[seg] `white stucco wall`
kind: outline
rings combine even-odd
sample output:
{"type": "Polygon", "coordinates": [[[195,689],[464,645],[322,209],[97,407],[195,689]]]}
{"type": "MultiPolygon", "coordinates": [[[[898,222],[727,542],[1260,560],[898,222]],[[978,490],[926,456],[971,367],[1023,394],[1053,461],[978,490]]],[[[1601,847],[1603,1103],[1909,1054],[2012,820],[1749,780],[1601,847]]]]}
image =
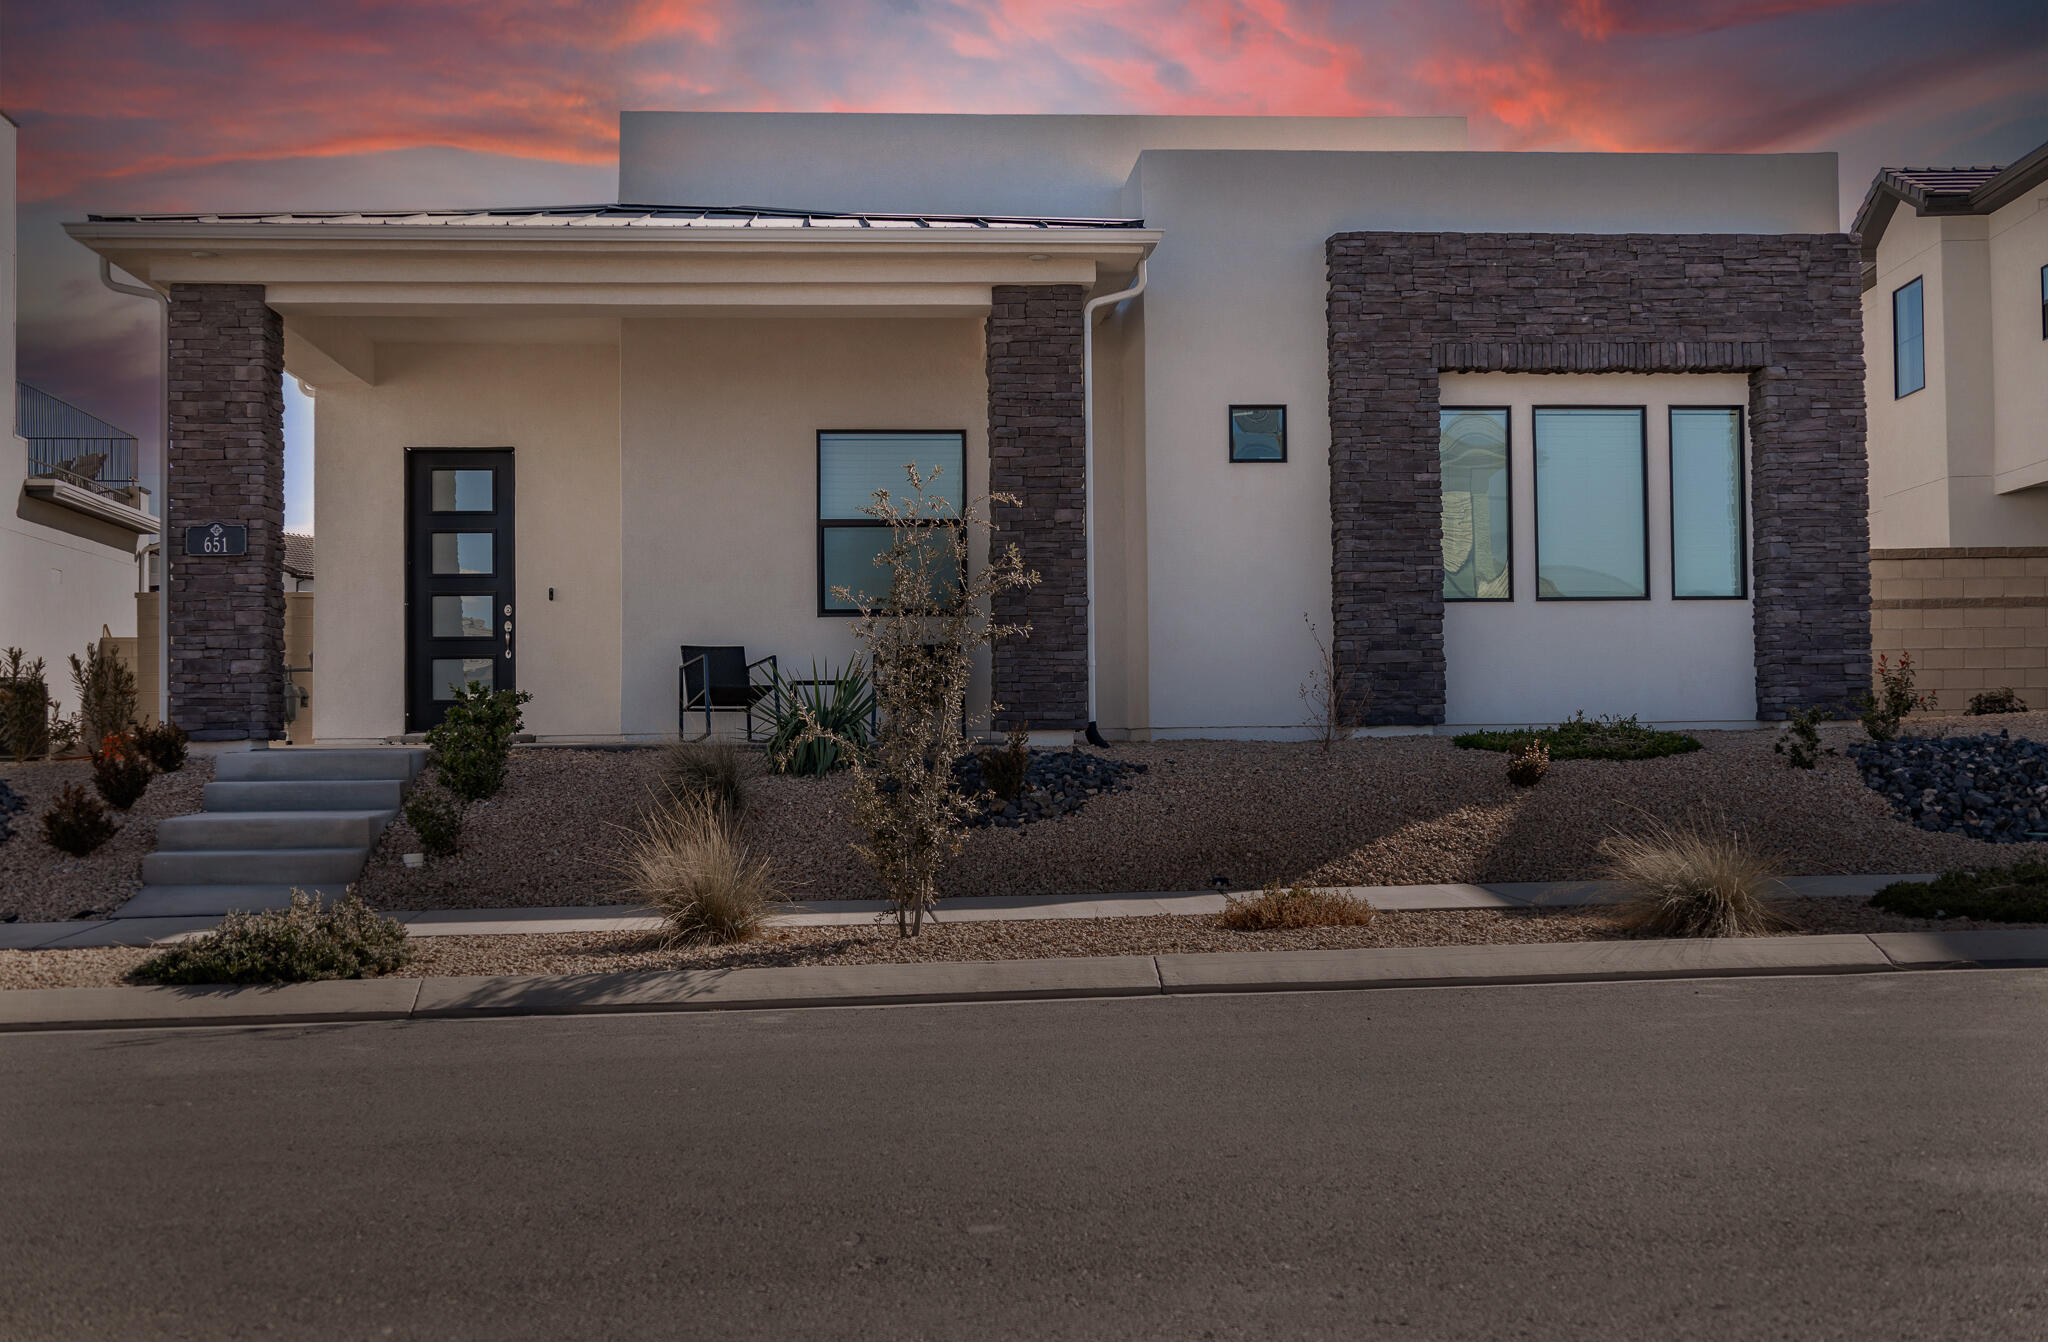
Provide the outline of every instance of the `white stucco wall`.
{"type": "MultiPolygon", "coordinates": [[[[1329,636],[1330,579],[1325,240],[1335,232],[1362,229],[1557,232],[1832,232],[1838,229],[1834,155],[1688,155],[1158,152],[1142,155],[1131,191],[1149,225],[1164,230],[1145,303],[1148,651],[1150,719],[1154,735],[1287,734],[1304,720],[1297,689],[1316,665],[1304,612],[1329,636]],[[1287,404],[1290,460],[1284,465],[1230,463],[1225,418],[1232,402],[1287,404]]],[[[1723,694],[1684,717],[1754,716],[1723,694]]],[[[1726,693],[1753,697],[1753,673],[1745,670],[1726,693]]],[[[1549,710],[1534,698],[1511,718],[1539,718],[1549,710]]]]}
{"type": "Polygon", "coordinates": [[[772,207],[907,213],[1009,214],[1105,217],[1121,212],[1119,197],[1139,152],[1150,149],[1460,150],[1466,143],[1463,117],[1255,117],[794,113],[624,112],[620,120],[620,200],[630,203],[772,207]]]}
{"type": "Polygon", "coordinates": [[[26,495],[22,488],[28,470],[28,445],[15,430],[17,268],[16,177],[16,127],[0,117],[0,370],[4,370],[5,419],[8,429],[0,459],[0,591],[0,647],[20,646],[29,658],[44,658],[53,694],[71,711],[77,706],[69,688],[67,656],[84,652],[106,629],[119,638],[134,636],[137,534],[26,495]]]}
{"type": "Polygon", "coordinates": [[[405,698],[404,484],[406,448],[511,448],[515,456],[518,680],[535,698],[525,709],[527,729],[541,736],[609,736],[619,732],[620,566],[619,352],[615,344],[379,343],[376,387],[339,381],[317,389],[316,526],[321,543],[314,644],[321,697],[315,721],[322,741],[374,739],[403,732],[405,698]]]}
{"type": "Polygon", "coordinates": [[[1749,384],[1743,375],[1450,375],[1441,378],[1441,404],[1510,407],[1513,599],[1506,602],[1447,602],[1445,616],[1448,725],[1511,725],[1558,722],[1576,712],[1637,715],[1647,722],[1745,726],[1756,719],[1753,607],[1751,599],[1673,600],[1668,410],[1671,405],[1747,405],[1749,384]],[[1534,405],[1645,406],[1650,599],[1643,601],[1537,601],[1532,410],[1534,405]]]}
{"type": "MultiPolygon", "coordinates": [[[[709,320],[626,321],[623,326],[622,507],[624,566],[622,677],[623,730],[629,735],[671,735],[677,728],[677,671],[680,644],[742,644],[751,658],[774,652],[786,674],[807,675],[813,659],[838,669],[856,652],[847,617],[819,615],[817,607],[817,432],[824,430],[963,430],[969,491],[977,497],[987,489],[987,400],[982,323],[975,319],[709,320]]],[[[970,715],[986,708],[986,675],[970,688],[970,715]]]]}

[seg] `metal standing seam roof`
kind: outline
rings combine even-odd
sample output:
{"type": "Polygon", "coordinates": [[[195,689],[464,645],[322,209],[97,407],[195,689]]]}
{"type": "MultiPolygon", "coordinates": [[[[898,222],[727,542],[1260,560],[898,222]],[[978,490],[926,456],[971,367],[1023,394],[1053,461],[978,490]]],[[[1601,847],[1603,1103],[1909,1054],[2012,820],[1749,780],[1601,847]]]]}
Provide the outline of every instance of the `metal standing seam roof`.
{"type": "Polygon", "coordinates": [[[845,212],[743,207],[702,207],[595,204],[529,208],[245,213],[89,214],[88,223],[137,223],[308,226],[439,226],[469,228],[570,227],[652,229],[1010,230],[1089,229],[1140,229],[1143,219],[845,212]]]}

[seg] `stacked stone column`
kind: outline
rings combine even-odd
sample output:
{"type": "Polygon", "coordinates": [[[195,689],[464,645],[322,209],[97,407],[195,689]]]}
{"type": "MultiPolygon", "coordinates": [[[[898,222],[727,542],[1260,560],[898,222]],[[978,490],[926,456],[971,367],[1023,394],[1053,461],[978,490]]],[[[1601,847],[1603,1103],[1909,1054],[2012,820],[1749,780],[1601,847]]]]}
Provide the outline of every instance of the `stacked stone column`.
{"type": "Polygon", "coordinates": [[[163,537],[170,575],[168,623],[171,717],[198,741],[267,740],[282,736],[284,646],[282,324],[260,285],[175,284],[169,291],[170,387],[169,502],[170,532],[163,537]],[[247,525],[246,555],[211,557],[184,554],[185,529],[215,522],[247,525]]]}
{"type": "Polygon", "coordinates": [[[1085,725],[1087,709],[1087,561],[1082,347],[1083,291],[1079,285],[995,286],[986,336],[991,492],[1016,495],[1020,504],[994,506],[995,546],[1018,544],[1026,566],[1041,575],[1037,586],[998,594],[992,615],[1000,622],[1029,622],[1030,636],[997,642],[993,654],[993,696],[1002,709],[996,724],[1003,729],[1023,722],[1035,730],[1075,729],[1085,725]]]}

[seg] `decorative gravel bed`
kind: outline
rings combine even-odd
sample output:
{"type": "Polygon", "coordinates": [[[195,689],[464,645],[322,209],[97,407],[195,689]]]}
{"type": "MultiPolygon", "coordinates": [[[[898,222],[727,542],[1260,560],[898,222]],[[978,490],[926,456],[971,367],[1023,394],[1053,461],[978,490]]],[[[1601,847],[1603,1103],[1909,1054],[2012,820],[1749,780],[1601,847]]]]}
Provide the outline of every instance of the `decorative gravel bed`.
{"type": "MultiPolygon", "coordinates": [[[[1581,879],[1599,872],[1601,839],[1648,817],[1676,821],[1722,816],[1798,874],[1941,871],[1984,861],[1991,849],[1979,840],[1904,824],[1886,799],[1865,786],[1847,747],[1864,736],[1853,722],[1820,727],[1830,754],[1812,771],[1790,769],[1772,749],[1776,731],[1704,732],[1700,751],[1644,761],[1557,760],[1541,785],[1521,790],[1506,782],[1504,757],[1424,736],[1353,740],[1324,751],[1313,743],[1191,742],[1132,744],[1076,754],[1143,766],[1075,812],[1030,825],[973,830],[943,880],[946,894],[1075,894],[1255,887],[1271,880],[1330,885],[1581,879]]],[[[471,809],[462,855],[423,870],[404,870],[398,856],[419,846],[401,823],[393,826],[363,879],[364,897],[386,909],[622,903],[607,864],[650,794],[659,757],[654,751],[517,751],[501,796],[471,809]]],[[[870,898],[880,895],[865,865],[852,856],[846,780],[764,779],[748,821],[749,838],[799,899],[870,898]]],[[[1985,730],[1983,718],[1914,716],[1914,734],[1985,730]]],[[[2048,712],[1998,718],[2015,737],[2048,741],[2048,712]]]]}
{"type": "MultiPolygon", "coordinates": [[[[766,939],[731,947],[665,948],[658,937],[641,934],[548,934],[418,938],[415,961],[400,973],[407,977],[489,974],[546,974],[833,964],[1014,960],[1087,956],[1562,942],[1613,939],[1619,935],[1608,911],[1590,908],[1552,910],[1383,912],[1368,926],[1246,933],[1224,930],[1213,915],[954,923],[940,921],[915,940],[902,940],[890,926],[778,928],[766,939]]],[[[0,989],[116,985],[150,952],[120,948],[0,952],[0,989]]],[[[2020,926],[1953,920],[1938,923],[1884,913],[1857,899],[1797,899],[1785,905],[1801,928],[1788,935],[2020,926]]]]}
{"type": "Polygon", "coordinates": [[[1037,821],[1055,819],[1076,812],[1092,798],[1127,787],[1126,777],[1147,772],[1145,764],[1117,759],[1102,754],[1073,751],[1032,751],[1022,791],[1016,800],[1005,803],[988,793],[979,756],[969,753],[954,765],[955,784],[970,797],[980,794],[984,808],[967,822],[974,828],[1002,827],[1015,829],[1037,821]]]}
{"type": "Polygon", "coordinates": [[[0,842],[0,921],[46,921],[105,916],[140,891],[140,858],[154,850],[157,821],[199,810],[203,787],[212,775],[212,761],[194,754],[179,772],[153,777],[144,796],[127,812],[112,812],[119,831],[99,849],[83,858],[72,857],[47,844],[40,819],[63,784],[76,783],[92,791],[90,761],[0,762],[0,780],[26,804],[12,818],[12,836],[0,842]]]}
{"type": "Polygon", "coordinates": [[[1955,834],[1994,843],[2019,843],[2048,838],[2048,744],[2015,737],[2003,729],[1994,734],[1930,738],[1909,737],[1886,743],[1862,742],[1849,747],[1867,785],[1892,801],[1899,813],[1919,828],[1955,834]]]}

